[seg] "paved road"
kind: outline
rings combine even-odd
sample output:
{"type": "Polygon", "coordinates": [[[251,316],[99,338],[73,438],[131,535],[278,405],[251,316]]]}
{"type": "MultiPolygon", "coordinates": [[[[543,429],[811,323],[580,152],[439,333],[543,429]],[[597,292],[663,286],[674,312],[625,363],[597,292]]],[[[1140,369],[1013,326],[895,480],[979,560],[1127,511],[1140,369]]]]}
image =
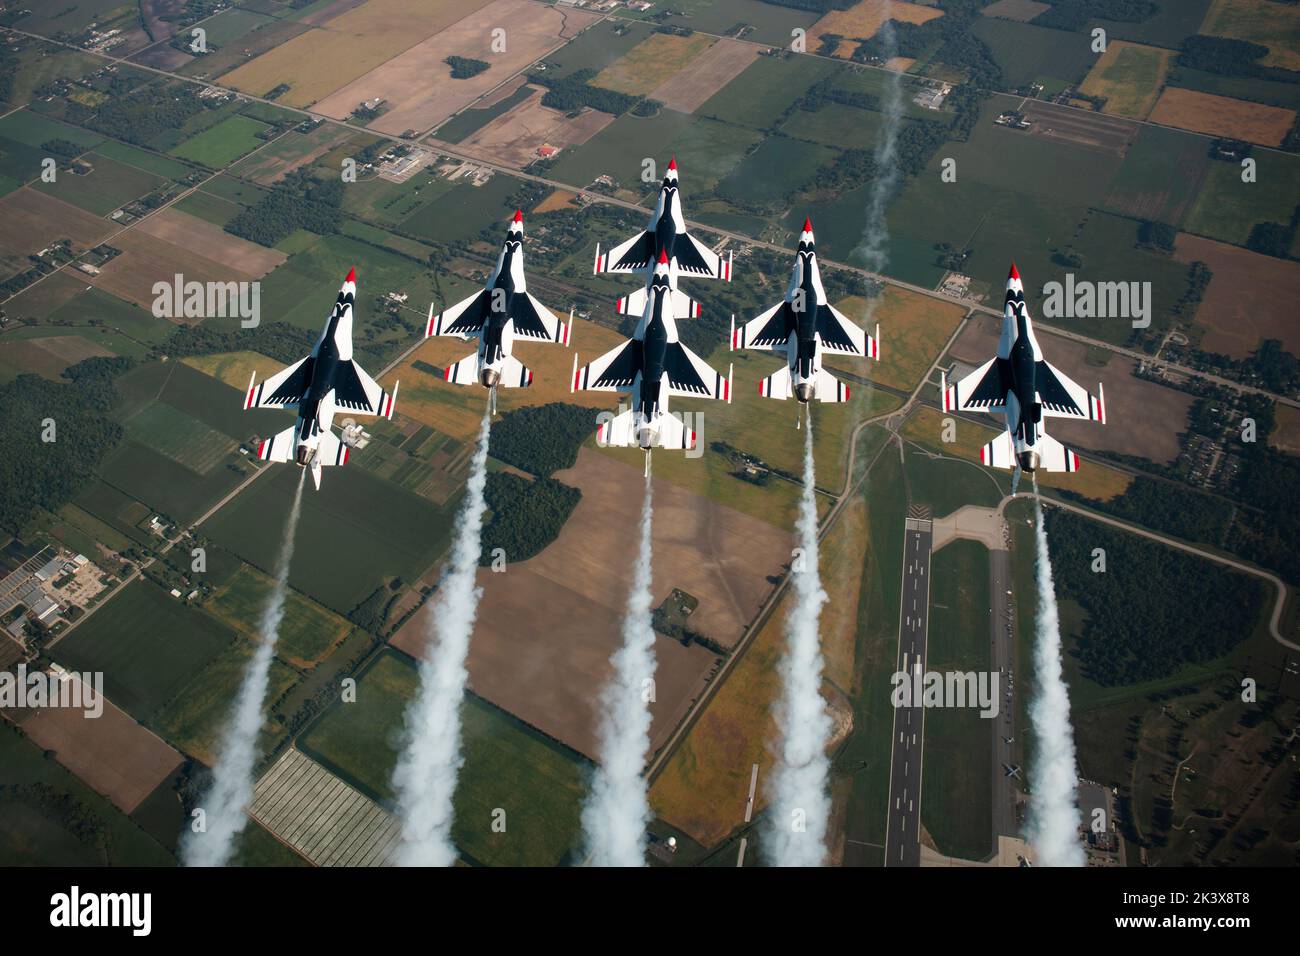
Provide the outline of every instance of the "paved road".
{"type": "MultiPolygon", "coordinates": [[[[894,714],[885,856],[885,866],[918,866],[920,861],[920,818],[924,709],[914,700],[914,706],[896,708],[894,714]]],[[[896,671],[907,674],[924,673],[927,645],[932,524],[929,520],[910,518],[906,521],[899,646],[896,671]]]]}
{"type": "Polygon", "coordinates": [[[1014,668],[1015,660],[1012,637],[1013,604],[1010,552],[1001,548],[990,550],[990,588],[992,607],[990,619],[993,672],[998,674],[999,714],[991,722],[993,757],[991,775],[993,845],[996,849],[998,835],[1019,836],[1019,827],[1016,810],[1019,789],[1017,779],[1007,775],[1007,768],[1016,766],[1016,728],[1014,668]]]}

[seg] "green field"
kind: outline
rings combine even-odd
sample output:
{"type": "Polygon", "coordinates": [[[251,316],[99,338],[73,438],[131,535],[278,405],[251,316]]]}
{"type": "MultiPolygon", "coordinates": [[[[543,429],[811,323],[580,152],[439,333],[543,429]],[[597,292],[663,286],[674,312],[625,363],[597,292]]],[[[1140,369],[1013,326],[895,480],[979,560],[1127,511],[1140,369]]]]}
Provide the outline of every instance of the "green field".
{"type": "MultiPolygon", "coordinates": [[[[577,839],[585,766],[579,757],[472,694],[462,704],[462,752],[464,760],[454,801],[456,816],[452,835],[465,858],[478,864],[544,866],[565,862],[577,839]],[[492,814],[498,807],[506,812],[506,833],[493,833],[492,814]]],[[[376,799],[390,805],[394,798],[390,777],[397,760],[406,708],[418,689],[418,669],[409,659],[389,649],[373,661],[359,679],[356,703],[334,705],[298,739],[300,748],[376,799]]]]}
{"type": "Polygon", "coordinates": [[[237,639],[233,631],[198,610],[187,607],[161,587],[149,581],[137,580],[120,591],[51,649],[52,658],[72,670],[105,672],[105,695],[139,720],[148,721],[173,699],[191,679],[237,639]]]}
{"type": "Polygon", "coordinates": [[[1202,180],[1211,165],[1206,144],[1202,137],[1155,126],[1143,126],[1105,194],[1104,206],[1109,211],[1122,215],[1180,226],[1192,207],[1202,180]]]}
{"type": "Polygon", "coordinates": [[[20,787],[21,794],[0,796],[0,866],[168,866],[174,862],[168,851],[113,805],[53,759],[48,759],[41,749],[7,721],[0,721],[0,785],[20,787]],[[71,811],[91,825],[91,832],[79,834],[72,817],[39,803],[31,789],[39,784],[50,788],[58,795],[66,795],[72,801],[71,811]]]}
{"type": "MultiPolygon", "coordinates": [[[[167,707],[156,714],[152,722],[173,746],[211,765],[219,754],[223,731],[230,718],[233,703],[245,678],[248,663],[255,650],[247,641],[236,641],[225,648],[205,667],[188,681],[167,707]]],[[[277,660],[272,662],[266,699],[269,705],[288,691],[301,677],[295,670],[277,660]]],[[[257,749],[262,755],[271,752],[285,736],[285,731],[272,717],[268,719],[259,738],[257,749]]]]}
{"type": "MultiPolygon", "coordinates": [[[[325,658],[351,629],[352,625],[291,589],[286,598],[284,617],[278,632],[276,648],[277,656],[295,666],[309,668],[325,658]]],[[[236,630],[252,638],[258,637],[267,600],[273,588],[272,578],[247,565],[241,565],[216,597],[205,608],[236,630]]]]}
{"type": "Polygon", "coordinates": [[[1090,20],[1087,25],[1088,30],[1098,25],[1103,27],[1109,37],[1154,44],[1170,49],[1178,49],[1187,36],[1199,33],[1206,12],[1212,0],[1177,0],[1177,2],[1158,3],[1152,16],[1139,22],[1127,22],[1103,20],[1090,20]]]}
{"type": "Polygon", "coordinates": [[[762,140],[762,134],[748,128],[704,118],[700,118],[688,126],[668,144],[667,150],[689,165],[689,184],[693,193],[701,198],[737,167],[748,153],[762,140]]]}
{"type": "Polygon", "coordinates": [[[136,167],[117,162],[92,151],[81,158],[94,165],[93,171],[84,175],[60,170],[55,181],[34,183],[33,187],[47,194],[101,216],[106,215],[126,204],[147,194],[163,184],[164,180],[136,167]]]}
{"type": "Polygon", "coordinates": [[[155,449],[178,463],[200,474],[207,474],[224,460],[237,447],[234,441],[165,402],[158,401],[148,404],[124,420],[126,434],[135,440],[155,449]]]}
{"type": "Polygon", "coordinates": [[[559,50],[547,57],[546,77],[561,79],[581,69],[592,69],[598,73],[623,55],[650,35],[650,29],[644,25],[614,21],[610,23],[598,23],[584,31],[559,50]]]}
{"type": "Polygon", "coordinates": [[[238,115],[227,118],[170,150],[172,155],[191,160],[215,169],[220,169],[261,145],[264,141],[256,135],[269,129],[266,125],[247,116],[238,115]]]}
{"type": "Polygon", "coordinates": [[[175,209],[222,227],[241,211],[241,206],[230,201],[200,190],[196,190],[175,204],[175,209]]]}
{"type": "MultiPolygon", "coordinates": [[[[792,30],[796,27],[806,28],[816,21],[817,13],[753,0],[675,0],[664,12],[672,11],[663,21],[669,25],[714,34],[725,34],[741,23],[753,28],[744,37],[748,41],[789,48],[792,37],[792,30]]],[[[640,15],[629,11],[629,15],[647,16],[659,13],[660,7],[653,7],[640,15]]]]}
{"type": "Polygon", "coordinates": [[[229,45],[249,32],[273,22],[274,17],[237,8],[226,10],[202,22],[209,48],[221,48],[229,45]]]}
{"type": "Polygon", "coordinates": [[[754,203],[779,203],[808,185],[816,175],[819,168],[836,157],[836,152],[828,148],[794,140],[779,135],[768,138],[718,185],[718,192],[724,197],[754,203]]]}
{"type": "Polygon", "coordinates": [[[162,177],[177,180],[183,179],[192,171],[191,167],[162,155],[112,140],[101,143],[94,151],[100,155],[162,177]]]}
{"type": "Polygon", "coordinates": [[[695,114],[764,130],[770,128],[782,113],[805,94],[810,87],[823,78],[845,68],[827,60],[799,57],[785,59],[760,57],[700,107],[695,114]]]}
{"type": "Polygon", "coordinates": [[[828,146],[855,149],[872,149],[876,144],[878,135],[883,123],[883,117],[880,113],[832,102],[815,111],[800,109],[794,111],[781,127],[780,132],[785,136],[828,146]]]}
{"type": "MultiPolygon", "coordinates": [[[[639,193],[657,184],[671,155],[665,146],[692,126],[693,119],[690,115],[663,108],[653,117],[641,117],[625,114],[607,126],[581,147],[565,152],[550,173],[550,178],[578,187],[587,187],[598,176],[609,175],[624,188],[639,193]],[[648,156],[656,161],[656,178],[647,184],[642,181],[643,161],[648,156]]],[[[682,182],[686,198],[692,195],[689,158],[683,155],[682,182]]]]}
{"type": "Polygon", "coordinates": [[[1300,194],[1300,159],[1279,152],[1255,150],[1252,155],[1257,165],[1255,183],[1242,182],[1242,169],[1238,164],[1219,161],[1210,163],[1199,194],[1184,224],[1186,231],[1238,245],[1244,245],[1254,225],[1263,222],[1289,223],[1300,194]]]}
{"type": "Polygon", "coordinates": [[[963,459],[932,457],[933,453],[909,445],[907,451],[907,478],[911,503],[930,505],[936,518],[941,518],[967,505],[995,507],[1002,498],[1002,490],[992,476],[977,463],[963,459]]]}
{"type": "Polygon", "coordinates": [[[1059,92],[1065,87],[1080,82],[1100,55],[1092,52],[1086,35],[1039,27],[1030,24],[985,17],[976,20],[971,32],[988,47],[1002,74],[1004,89],[1014,89],[1035,82],[1043,82],[1049,95],[1059,92]]]}
{"type": "Polygon", "coordinates": [[[103,136],[24,109],[0,118],[0,136],[16,141],[33,148],[40,148],[44,142],[58,139],[72,142],[89,149],[105,141],[103,136]]]}
{"type": "Polygon", "coordinates": [[[84,333],[95,342],[121,355],[143,358],[152,346],[164,340],[171,331],[170,323],[156,318],[135,304],[126,302],[99,289],[89,287],[47,315],[47,321],[53,325],[68,324],[75,327],[84,327],[91,331],[84,333]]]}
{"type": "MultiPolygon", "coordinates": [[[[992,839],[992,719],[980,716],[980,707],[941,707],[926,711],[921,821],[942,853],[965,859],[983,859],[995,851],[992,839]]],[[[987,673],[992,666],[989,642],[989,552],[981,542],[956,539],[934,554],[930,565],[930,614],[926,671],[987,673]]],[[[995,708],[1004,705],[1005,675],[996,685],[990,684],[995,708]]]]}
{"type": "MultiPolygon", "coordinates": [[[[319,492],[308,487],[304,493],[302,517],[289,579],[291,586],[336,611],[346,614],[377,588],[396,576],[410,582],[426,572],[447,546],[458,499],[441,508],[357,467],[327,469],[319,492]]],[[[271,568],[280,545],[284,523],[301,470],[286,464],[258,481],[203,525],[206,535],[259,568],[271,568]]]]}

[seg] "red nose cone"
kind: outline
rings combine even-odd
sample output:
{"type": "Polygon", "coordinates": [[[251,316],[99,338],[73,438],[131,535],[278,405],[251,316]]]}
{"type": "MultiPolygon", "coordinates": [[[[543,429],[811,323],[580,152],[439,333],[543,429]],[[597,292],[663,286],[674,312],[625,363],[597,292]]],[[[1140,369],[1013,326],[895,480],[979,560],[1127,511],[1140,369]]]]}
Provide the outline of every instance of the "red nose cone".
{"type": "Polygon", "coordinates": [[[1019,280],[1020,276],[1017,268],[1014,261],[1011,266],[1008,278],[1011,279],[1019,280]]]}
{"type": "Polygon", "coordinates": [[[666,254],[666,251],[661,249],[658,260],[658,263],[665,266],[668,262],[668,258],[666,254]]]}
{"type": "Polygon", "coordinates": [[[355,283],[355,267],[352,267],[349,272],[344,281],[350,283],[355,283]]]}
{"type": "Polygon", "coordinates": [[[803,227],[803,232],[812,232],[812,227],[810,217],[806,217],[803,227]]]}
{"type": "Polygon", "coordinates": [[[521,209],[517,209],[512,220],[517,223],[521,223],[523,218],[521,209]]]}
{"type": "Polygon", "coordinates": [[[671,159],[668,168],[670,170],[676,170],[677,168],[676,160],[674,155],[671,159]]]}

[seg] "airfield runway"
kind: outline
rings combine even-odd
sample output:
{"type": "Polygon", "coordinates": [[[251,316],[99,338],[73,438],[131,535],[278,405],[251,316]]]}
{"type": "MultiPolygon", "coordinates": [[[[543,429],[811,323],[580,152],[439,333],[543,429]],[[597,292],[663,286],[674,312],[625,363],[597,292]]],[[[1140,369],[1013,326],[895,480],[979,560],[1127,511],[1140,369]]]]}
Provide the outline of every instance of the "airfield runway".
{"type": "MultiPolygon", "coordinates": [[[[912,706],[895,708],[892,744],[889,801],[885,848],[885,866],[918,866],[920,862],[920,810],[924,709],[915,700],[912,706]]],[[[932,521],[909,517],[906,521],[899,650],[896,671],[910,675],[917,670],[924,672],[927,640],[932,521]]]]}
{"type": "Polygon", "coordinates": [[[1002,695],[993,728],[992,808],[993,845],[997,845],[997,836],[1018,837],[1017,802],[1020,782],[1013,769],[1017,767],[1015,739],[1014,653],[1012,635],[1012,609],[1010,552],[1002,548],[990,549],[990,589],[992,608],[990,619],[993,669],[999,675],[998,693],[1002,695]]]}

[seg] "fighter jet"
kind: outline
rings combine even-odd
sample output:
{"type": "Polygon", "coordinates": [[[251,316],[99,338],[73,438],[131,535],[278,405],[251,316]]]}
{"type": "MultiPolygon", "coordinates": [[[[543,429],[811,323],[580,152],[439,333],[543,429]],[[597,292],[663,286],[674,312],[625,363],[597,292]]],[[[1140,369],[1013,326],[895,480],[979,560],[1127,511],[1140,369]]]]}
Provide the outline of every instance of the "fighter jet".
{"type": "Polygon", "coordinates": [[[692,449],[697,435],[677,416],[668,412],[668,400],[671,395],[705,397],[731,402],[731,378],[719,375],[702,359],[679,341],[675,320],[695,314],[692,300],[671,286],[669,253],[661,248],[649,289],[636,292],[620,301],[624,314],[642,314],[632,338],[579,369],[575,355],[571,392],[581,389],[626,392],[632,396],[632,407],[600,425],[597,434],[600,444],[627,447],[638,445],[646,451],[646,476],[650,474],[650,451],[653,447],[692,449]]]}
{"type": "Polygon", "coordinates": [[[479,343],[475,352],[447,366],[443,377],[454,384],[469,384],[476,381],[492,391],[497,387],[526,387],[532,383],[532,372],[512,355],[512,346],[517,337],[568,345],[572,328],[572,311],[567,325],[527,291],[524,263],[522,210],[517,210],[507,233],[497,264],[482,290],[435,315],[431,303],[426,325],[426,336],[453,336],[465,339],[477,336],[479,343]]]}
{"type": "Polygon", "coordinates": [[[657,262],[661,251],[667,255],[672,268],[677,274],[731,280],[731,256],[724,260],[687,232],[681,206],[676,160],[673,156],[663,180],[660,193],[646,230],[602,254],[597,244],[593,274],[649,272],[657,262]]]}
{"type": "Polygon", "coordinates": [[[309,355],[257,385],[254,371],[245,398],[244,409],[266,407],[295,408],[299,414],[295,425],[259,443],[258,456],[263,460],[282,462],[293,460],[310,471],[317,491],[320,487],[322,466],[344,465],[349,458],[349,449],[331,429],[336,409],[392,419],[398,383],[390,394],[377,384],[352,358],[353,309],[356,291],[355,269],[351,269],[345,279],[321,335],[309,355]]]}
{"type": "Polygon", "coordinates": [[[827,351],[879,360],[879,325],[873,338],[828,303],[820,278],[811,221],[806,218],[799,240],[790,285],[784,300],[737,329],[733,316],[730,344],[732,349],[747,348],[771,352],[785,357],[787,366],[760,381],[759,395],[784,400],[793,394],[803,405],[815,399],[824,402],[843,402],[849,399],[850,388],[822,368],[823,353],[827,351]]]}
{"type": "Polygon", "coordinates": [[[1005,431],[981,449],[981,463],[992,467],[1033,472],[1037,470],[1075,472],[1079,466],[1077,454],[1044,432],[1045,417],[1061,417],[1106,422],[1103,387],[1094,396],[1044,359],[1033,329],[1019,272],[1013,262],[1007,282],[1003,326],[996,356],[951,385],[941,376],[942,407],[946,411],[976,410],[1005,417],[1005,431]]]}

